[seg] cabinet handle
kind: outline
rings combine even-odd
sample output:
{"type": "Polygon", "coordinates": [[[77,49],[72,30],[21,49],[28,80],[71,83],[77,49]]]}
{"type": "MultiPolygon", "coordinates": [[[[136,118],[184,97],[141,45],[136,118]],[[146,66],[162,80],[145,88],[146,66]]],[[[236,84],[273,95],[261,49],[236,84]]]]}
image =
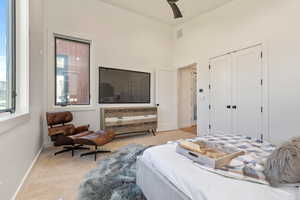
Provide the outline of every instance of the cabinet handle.
{"type": "Polygon", "coordinates": [[[231,109],[231,106],[229,105],[226,106],[227,109],[231,109]]]}
{"type": "Polygon", "coordinates": [[[232,106],[233,109],[237,109],[237,106],[235,105],[232,106]]]}

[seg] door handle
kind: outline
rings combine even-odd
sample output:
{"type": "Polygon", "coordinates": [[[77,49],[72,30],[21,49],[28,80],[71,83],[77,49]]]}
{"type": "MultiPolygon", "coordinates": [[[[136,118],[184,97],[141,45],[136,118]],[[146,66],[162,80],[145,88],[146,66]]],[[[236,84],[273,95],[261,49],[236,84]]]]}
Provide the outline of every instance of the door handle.
{"type": "Polygon", "coordinates": [[[227,109],[231,109],[231,106],[229,105],[226,106],[227,109]]]}
{"type": "Polygon", "coordinates": [[[235,105],[232,106],[233,109],[237,109],[237,106],[235,105]]]}

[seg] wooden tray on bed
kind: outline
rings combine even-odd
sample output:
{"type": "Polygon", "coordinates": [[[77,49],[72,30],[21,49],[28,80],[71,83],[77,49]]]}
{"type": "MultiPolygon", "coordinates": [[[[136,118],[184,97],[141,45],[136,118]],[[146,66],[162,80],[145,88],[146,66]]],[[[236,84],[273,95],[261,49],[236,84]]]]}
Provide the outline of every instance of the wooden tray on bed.
{"type": "Polygon", "coordinates": [[[231,160],[237,157],[246,154],[242,151],[234,152],[223,152],[217,149],[211,147],[203,142],[196,142],[180,141],[177,146],[176,151],[177,153],[181,154],[198,163],[214,169],[220,169],[227,165],[231,162],[231,160]]]}

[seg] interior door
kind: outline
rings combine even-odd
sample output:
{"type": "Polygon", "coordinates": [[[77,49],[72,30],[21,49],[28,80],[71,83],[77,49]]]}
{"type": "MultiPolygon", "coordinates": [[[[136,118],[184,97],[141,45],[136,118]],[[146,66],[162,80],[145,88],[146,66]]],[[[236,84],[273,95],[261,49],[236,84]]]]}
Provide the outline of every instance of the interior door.
{"type": "Polygon", "coordinates": [[[174,130],[178,128],[177,123],[177,72],[172,70],[158,70],[156,76],[156,100],[158,107],[158,129],[159,131],[163,131],[174,130]]]}
{"type": "Polygon", "coordinates": [[[210,76],[211,80],[210,81],[210,113],[211,113],[210,117],[210,121],[211,131],[213,134],[220,133],[230,133],[232,130],[232,113],[231,109],[232,97],[232,72],[231,55],[226,55],[210,60],[210,72],[211,70],[210,76]]]}
{"type": "Polygon", "coordinates": [[[237,52],[233,54],[232,53],[233,67],[233,130],[235,133],[239,133],[247,135],[255,138],[259,138],[263,134],[262,129],[262,117],[263,119],[262,110],[262,94],[263,90],[262,83],[262,56],[261,58],[262,46],[258,46],[237,52]]]}

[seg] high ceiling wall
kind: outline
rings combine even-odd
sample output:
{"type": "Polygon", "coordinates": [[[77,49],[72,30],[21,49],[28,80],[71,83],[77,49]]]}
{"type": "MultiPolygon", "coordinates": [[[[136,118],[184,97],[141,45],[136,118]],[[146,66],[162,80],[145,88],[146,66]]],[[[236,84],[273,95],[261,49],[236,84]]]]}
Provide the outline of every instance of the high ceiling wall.
{"type": "MultiPolygon", "coordinates": [[[[14,196],[20,185],[24,180],[24,176],[26,175],[38,153],[43,145],[43,138],[42,131],[43,127],[42,120],[44,114],[43,105],[43,57],[43,0],[29,0],[29,7],[30,11],[29,15],[30,37],[29,39],[30,43],[29,53],[28,53],[30,60],[30,68],[29,72],[30,82],[29,86],[30,90],[29,98],[30,100],[29,105],[30,113],[19,116],[13,119],[0,122],[0,155],[1,159],[0,176],[0,198],[4,200],[13,199],[14,196]],[[12,126],[7,130],[3,131],[8,124],[12,126]]],[[[17,0],[17,5],[23,5],[27,3],[23,0],[17,0]]],[[[23,9],[22,14],[22,19],[25,20],[27,11],[23,9]]],[[[20,63],[20,67],[24,67],[24,63],[20,63]]],[[[27,102],[23,100],[22,103],[27,102]]]]}
{"type": "Polygon", "coordinates": [[[146,16],[161,22],[172,25],[175,24],[183,23],[201,14],[208,12],[221,6],[231,1],[232,0],[178,0],[177,4],[183,15],[183,18],[179,19],[174,19],[173,13],[171,9],[166,0],[121,0],[123,1],[117,0],[99,0],[115,6],[141,15],[146,16]]]}
{"type": "MultiPolygon", "coordinates": [[[[173,43],[172,30],[170,26],[156,21],[147,17],[142,16],[97,0],[93,0],[85,1],[83,6],[83,0],[52,0],[45,3],[46,12],[45,29],[46,33],[46,47],[48,61],[46,66],[47,75],[48,79],[45,79],[47,87],[46,110],[62,110],[66,108],[54,107],[54,38],[53,33],[55,33],[91,40],[91,89],[92,105],[87,108],[71,108],[74,113],[76,124],[90,124],[92,130],[96,130],[100,128],[100,106],[98,103],[98,70],[99,66],[114,68],[122,68],[150,72],[153,74],[152,78],[151,105],[154,105],[155,96],[154,83],[155,69],[172,67],[172,47],[173,43]]],[[[45,129],[45,141],[49,142],[46,131],[45,129]]]]}
{"type": "MultiPolygon", "coordinates": [[[[178,25],[174,29],[174,66],[179,67],[187,65],[196,62],[199,64],[199,87],[206,87],[209,83],[209,73],[208,69],[209,59],[227,52],[260,43],[264,43],[265,61],[269,69],[269,90],[267,91],[269,95],[269,136],[271,140],[278,143],[294,136],[299,136],[299,125],[298,114],[300,111],[300,96],[298,92],[298,86],[300,82],[300,61],[299,57],[300,47],[300,42],[299,38],[300,32],[299,20],[300,16],[299,10],[300,4],[300,0],[291,0],[287,1],[277,0],[262,0],[258,2],[251,0],[235,0],[222,7],[198,17],[182,25],[178,25]],[[183,35],[180,39],[176,39],[176,34],[178,30],[182,31],[183,35]]],[[[209,100],[207,92],[199,105],[199,127],[208,127],[208,108],[209,100]]]]}

